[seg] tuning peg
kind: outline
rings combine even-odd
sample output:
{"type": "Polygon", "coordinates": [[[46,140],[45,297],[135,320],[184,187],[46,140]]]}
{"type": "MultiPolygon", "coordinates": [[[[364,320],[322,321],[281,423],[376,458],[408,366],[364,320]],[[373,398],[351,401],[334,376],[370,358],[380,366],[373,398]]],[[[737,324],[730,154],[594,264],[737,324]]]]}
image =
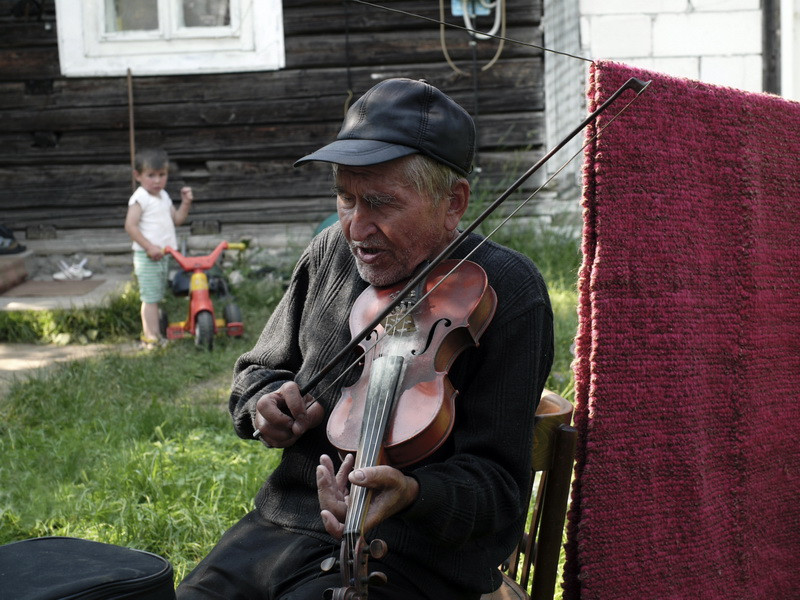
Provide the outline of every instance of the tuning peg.
{"type": "Polygon", "coordinates": [[[323,593],[323,600],[367,600],[365,596],[359,593],[353,588],[348,586],[349,587],[327,588],[323,593]]]}
{"type": "Polygon", "coordinates": [[[386,556],[388,551],[388,547],[386,543],[382,540],[378,539],[374,539],[369,543],[368,550],[370,556],[374,559],[381,559],[386,556]]]}
{"type": "Polygon", "coordinates": [[[368,579],[368,584],[374,586],[379,586],[387,584],[388,579],[386,575],[382,572],[376,571],[369,574],[368,579]]]}
{"type": "Polygon", "coordinates": [[[337,567],[338,561],[335,557],[329,557],[321,561],[320,568],[323,572],[328,573],[332,571],[337,567]]]}

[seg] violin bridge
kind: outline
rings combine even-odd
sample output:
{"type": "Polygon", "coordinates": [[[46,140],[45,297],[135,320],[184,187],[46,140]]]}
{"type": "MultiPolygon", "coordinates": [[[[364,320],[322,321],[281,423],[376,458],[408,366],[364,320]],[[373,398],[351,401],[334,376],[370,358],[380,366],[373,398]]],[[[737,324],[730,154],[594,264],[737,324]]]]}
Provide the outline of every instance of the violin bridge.
{"type": "Polygon", "coordinates": [[[417,329],[415,321],[412,312],[416,304],[416,294],[413,290],[406,299],[393,309],[391,313],[383,320],[382,324],[387,335],[406,335],[415,333],[417,329]]]}

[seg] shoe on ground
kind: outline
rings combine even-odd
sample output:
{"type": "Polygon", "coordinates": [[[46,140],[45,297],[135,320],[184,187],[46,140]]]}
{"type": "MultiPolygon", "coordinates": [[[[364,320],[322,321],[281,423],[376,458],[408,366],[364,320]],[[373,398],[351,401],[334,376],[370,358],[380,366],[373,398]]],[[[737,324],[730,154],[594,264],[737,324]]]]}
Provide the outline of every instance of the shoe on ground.
{"type": "Polygon", "coordinates": [[[90,278],[92,276],[92,272],[84,267],[88,259],[84,258],[80,263],[76,263],[68,266],[64,261],[59,261],[60,271],[53,274],[53,279],[61,281],[77,281],[90,278]]]}
{"type": "Polygon", "coordinates": [[[169,342],[166,338],[147,338],[144,337],[140,338],[139,347],[142,350],[154,350],[159,348],[163,348],[167,346],[169,342]]]}
{"type": "Polygon", "coordinates": [[[0,236],[0,254],[12,254],[21,253],[26,250],[26,246],[20,244],[14,239],[3,236],[0,236]]]}

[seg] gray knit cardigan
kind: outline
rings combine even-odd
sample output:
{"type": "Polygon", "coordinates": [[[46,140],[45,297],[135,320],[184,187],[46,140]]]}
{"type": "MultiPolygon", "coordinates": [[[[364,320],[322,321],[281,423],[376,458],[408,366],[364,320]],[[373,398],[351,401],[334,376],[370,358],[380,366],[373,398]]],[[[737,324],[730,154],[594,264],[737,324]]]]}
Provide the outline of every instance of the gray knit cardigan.
{"type": "MultiPolygon", "coordinates": [[[[425,460],[403,470],[418,480],[420,493],[415,503],[368,534],[386,541],[390,552],[383,560],[413,572],[434,573],[466,592],[489,592],[500,584],[497,566],[507,557],[524,524],[526,510],[524,489],[530,478],[530,454],[534,413],[554,356],[552,314],[545,284],[534,264],[525,256],[488,241],[469,258],[483,267],[498,298],[497,311],[476,347],[463,351],[450,369],[450,379],[457,391],[455,425],[445,444],[425,460]]],[[[263,330],[255,347],[236,362],[229,407],[238,436],[252,439],[252,415],[259,397],[291,379],[302,385],[318,372],[351,338],[348,323],[349,308],[367,285],[359,276],[338,223],[316,237],[299,260],[288,289],[263,330]]],[[[337,455],[327,439],[324,422],[283,452],[282,460],[255,497],[256,508],[268,520],[282,527],[334,543],[323,529],[316,492],[315,469],[321,454],[337,455]]],[[[348,376],[317,399],[329,414],[342,386],[352,384],[357,374],[348,376]]],[[[317,394],[342,373],[345,365],[333,369],[311,394],[317,394]]],[[[461,257],[477,245],[481,238],[473,233],[453,257],[461,257]]]]}

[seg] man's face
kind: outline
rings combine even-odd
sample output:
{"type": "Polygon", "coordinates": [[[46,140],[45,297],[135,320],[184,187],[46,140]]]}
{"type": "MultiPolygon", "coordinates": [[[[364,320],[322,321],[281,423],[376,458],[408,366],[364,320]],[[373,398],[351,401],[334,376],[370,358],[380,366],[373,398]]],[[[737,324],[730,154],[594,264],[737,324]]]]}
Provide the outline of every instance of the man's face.
{"type": "Polygon", "coordinates": [[[355,258],[359,273],[364,280],[377,287],[388,286],[410,277],[420,263],[437,255],[452,239],[462,212],[451,208],[453,201],[442,197],[436,205],[431,199],[420,196],[414,187],[403,182],[398,160],[365,167],[339,166],[335,183],[338,216],[346,239],[355,258]]]}

